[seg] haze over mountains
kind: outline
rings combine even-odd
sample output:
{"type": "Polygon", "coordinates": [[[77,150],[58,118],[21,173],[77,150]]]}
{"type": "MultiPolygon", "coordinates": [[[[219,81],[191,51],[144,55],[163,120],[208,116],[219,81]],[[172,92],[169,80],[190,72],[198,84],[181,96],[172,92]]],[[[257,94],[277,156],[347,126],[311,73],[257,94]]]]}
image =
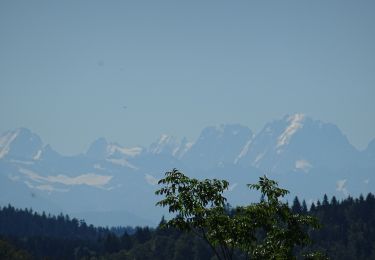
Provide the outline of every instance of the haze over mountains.
{"type": "Polygon", "coordinates": [[[280,182],[281,186],[291,190],[291,197],[296,195],[310,202],[322,197],[324,193],[341,197],[374,191],[372,182],[375,171],[375,139],[371,141],[366,149],[362,151],[357,150],[335,124],[322,122],[300,114],[294,114],[266,124],[260,132],[255,134],[247,127],[236,123],[204,128],[197,140],[179,139],[173,136],[163,135],[148,147],[127,147],[100,138],[93,142],[86,152],[75,156],[63,156],[48,145],[44,144],[38,135],[25,128],[11,130],[1,135],[0,140],[0,204],[5,205],[10,203],[18,207],[31,207],[36,210],[42,210],[59,213],[60,211],[84,218],[90,223],[105,225],[133,225],[156,224],[166,211],[153,206],[158,199],[153,193],[157,188],[157,180],[163,176],[164,172],[177,167],[189,176],[201,178],[220,178],[227,179],[231,185],[227,194],[229,202],[233,204],[247,203],[258,199],[257,194],[248,191],[245,184],[256,182],[259,176],[266,174],[280,182]]]}

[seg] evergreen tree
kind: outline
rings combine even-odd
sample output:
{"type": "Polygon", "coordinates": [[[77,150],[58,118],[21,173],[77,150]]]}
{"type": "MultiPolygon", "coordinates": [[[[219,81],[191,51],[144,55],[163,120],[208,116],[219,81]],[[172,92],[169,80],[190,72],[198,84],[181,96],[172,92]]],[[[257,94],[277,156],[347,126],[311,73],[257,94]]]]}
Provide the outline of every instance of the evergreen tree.
{"type": "Polygon", "coordinates": [[[126,250],[130,250],[128,249],[132,248],[133,244],[131,237],[126,231],[121,238],[121,248],[126,250]]]}
{"type": "Polygon", "coordinates": [[[303,200],[302,205],[302,212],[303,214],[307,214],[308,212],[308,210],[307,205],[305,200],[303,200]]]}
{"type": "Polygon", "coordinates": [[[297,196],[296,196],[293,201],[292,210],[295,213],[301,213],[302,211],[302,207],[297,196]]]}

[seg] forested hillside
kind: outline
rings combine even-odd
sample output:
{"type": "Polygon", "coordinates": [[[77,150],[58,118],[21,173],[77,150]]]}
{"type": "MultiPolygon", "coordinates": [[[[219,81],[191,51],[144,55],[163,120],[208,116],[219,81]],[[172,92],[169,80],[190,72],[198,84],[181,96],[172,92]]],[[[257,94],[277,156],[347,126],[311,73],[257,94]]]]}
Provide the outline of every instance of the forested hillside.
{"type": "MultiPolygon", "coordinates": [[[[46,257],[53,259],[202,259],[213,259],[213,254],[205,243],[191,234],[185,233],[172,229],[153,228],[145,227],[108,229],[87,225],[84,221],[62,215],[56,216],[36,213],[29,209],[16,209],[9,205],[0,209],[0,259],[30,259],[46,257]]],[[[375,198],[373,194],[369,194],[365,197],[361,196],[355,199],[350,197],[342,201],[337,201],[335,197],[329,199],[326,195],[321,201],[313,203],[309,210],[304,201],[295,198],[291,206],[294,212],[310,214],[318,217],[322,226],[320,230],[310,232],[314,243],[310,246],[309,250],[318,250],[324,252],[332,259],[375,259],[375,198]]],[[[237,258],[241,259],[240,253],[237,258]]]]}
{"type": "Polygon", "coordinates": [[[334,197],[330,200],[325,196],[322,202],[318,202],[316,206],[312,206],[309,213],[318,217],[322,225],[321,230],[312,232],[311,236],[315,243],[313,247],[322,249],[333,259],[375,259],[375,199],[374,195],[370,193],[364,199],[363,195],[356,199],[350,197],[339,203],[334,197]]]}

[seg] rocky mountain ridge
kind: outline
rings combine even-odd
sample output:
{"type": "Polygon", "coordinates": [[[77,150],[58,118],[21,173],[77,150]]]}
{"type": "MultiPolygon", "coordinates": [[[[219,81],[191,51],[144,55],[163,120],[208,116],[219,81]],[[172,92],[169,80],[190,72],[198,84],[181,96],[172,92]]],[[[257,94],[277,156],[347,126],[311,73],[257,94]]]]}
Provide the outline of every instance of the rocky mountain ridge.
{"type": "MultiPolygon", "coordinates": [[[[313,119],[302,114],[294,114],[266,124],[260,132],[255,134],[247,127],[237,123],[204,128],[199,137],[193,142],[167,135],[163,135],[148,147],[126,147],[100,138],[93,142],[86,152],[75,156],[64,156],[53,150],[51,146],[43,144],[42,139],[36,134],[25,128],[9,131],[0,136],[0,183],[1,189],[0,204],[11,203],[18,206],[31,207],[42,210],[53,208],[57,211],[72,212],[84,216],[108,216],[101,220],[92,219],[93,223],[102,224],[108,221],[109,212],[122,212],[129,224],[157,222],[162,213],[162,209],[157,209],[153,206],[157,199],[154,194],[157,180],[162,177],[164,172],[173,168],[179,168],[191,176],[202,178],[221,178],[229,180],[232,185],[227,195],[236,203],[243,203],[248,199],[243,195],[246,189],[244,184],[256,181],[258,176],[268,174],[294,193],[311,201],[325,193],[343,197],[353,194],[371,191],[371,183],[375,168],[375,141],[373,140],[364,151],[358,151],[334,124],[326,123],[313,119]],[[142,216],[149,216],[142,223],[142,216]]],[[[111,224],[119,224],[114,219],[111,224]]]]}

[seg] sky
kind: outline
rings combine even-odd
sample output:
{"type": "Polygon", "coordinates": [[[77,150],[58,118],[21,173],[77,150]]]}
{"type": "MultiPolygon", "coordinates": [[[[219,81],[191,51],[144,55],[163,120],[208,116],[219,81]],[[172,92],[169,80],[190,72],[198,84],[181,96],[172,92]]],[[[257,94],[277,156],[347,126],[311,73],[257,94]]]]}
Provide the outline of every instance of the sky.
{"type": "Polygon", "coordinates": [[[96,138],[103,137],[127,146],[148,145],[164,133],[195,140],[204,127],[226,123],[240,123],[257,132],[268,122],[299,111],[319,120],[336,124],[357,148],[364,149],[375,136],[375,0],[352,1],[344,0],[288,1],[101,1],[93,0],[55,1],[2,0],[0,6],[0,132],[26,126],[64,155],[83,153],[96,138]]]}

